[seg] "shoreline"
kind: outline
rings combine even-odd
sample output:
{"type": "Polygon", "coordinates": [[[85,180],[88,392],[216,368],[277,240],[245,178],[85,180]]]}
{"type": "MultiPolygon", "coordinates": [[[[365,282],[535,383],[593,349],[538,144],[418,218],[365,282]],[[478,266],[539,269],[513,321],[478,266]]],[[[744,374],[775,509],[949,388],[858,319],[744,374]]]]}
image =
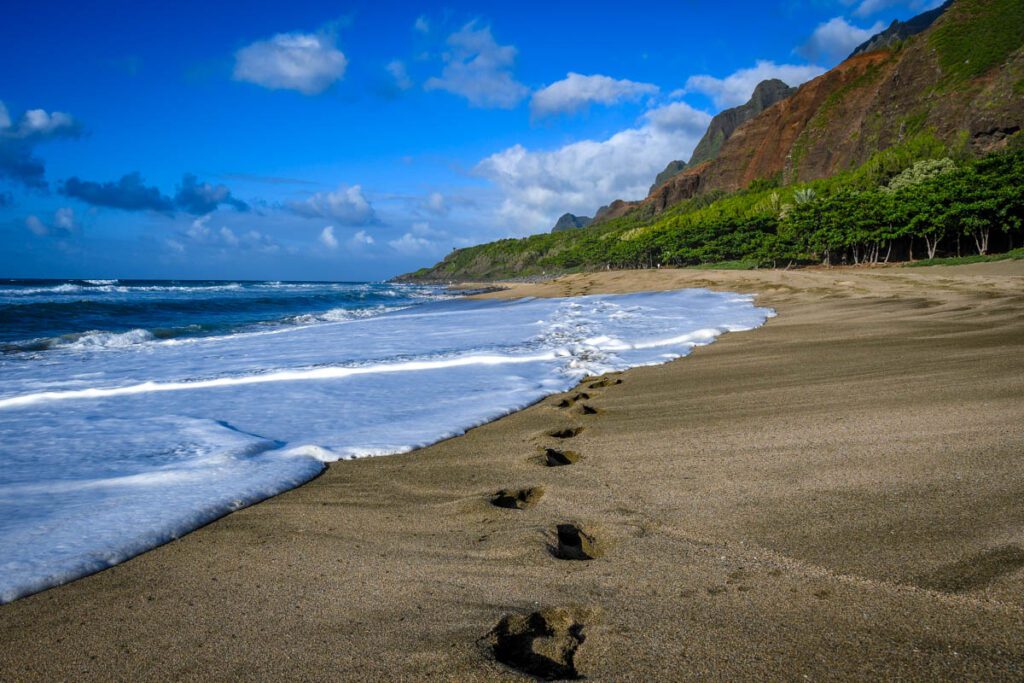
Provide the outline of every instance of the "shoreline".
{"type": "Polygon", "coordinates": [[[985,264],[915,269],[780,271],[620,271],[580,274],[476,296],[505,298],[702,287],[757,294],[757,304],[775,308],[779,316],[745,335],[727,335],[673,363],[624,371],[621,383],[588,391],[595,415],[556,406],[562,394],[438,444],[406,454],[332,464],[314,480],[98,574],[0,607],[0,670],[7,678],[238,677],[327,679],[396,677],[518,680],[519,674],[492,659],[484,639],[503,615],[566,606],[587,634],[575,662],[588,679],[719,676],[1013,676],[1024,668],[1024,537],[1019,533],[1024,476],[1018,474],[1024,376],[1024,267],[1018,261],[985,264]],[[560,560],[547,551],[558,523],[577,523],[605,547],[601,558],[583,562],[560,560]],[[536,506],[520,511],[494,508],[488,500],[498,489],[544,487],[536,506]],[[583,457],[571,467],[545,467],[536,461],[545,448],[569,446],[583,457]],[[568,425],[584,430],[562,440],[549,434],[568,425]]]}

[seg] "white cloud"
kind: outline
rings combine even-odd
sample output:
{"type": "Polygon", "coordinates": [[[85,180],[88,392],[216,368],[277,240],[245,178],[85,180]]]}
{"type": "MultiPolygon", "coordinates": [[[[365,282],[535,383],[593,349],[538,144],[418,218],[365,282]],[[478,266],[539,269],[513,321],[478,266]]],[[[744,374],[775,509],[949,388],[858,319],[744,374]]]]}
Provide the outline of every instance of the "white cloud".
{"type": "Polygon", "coordinates": [[[45,236],[49,234],[49,229],[36,215],[30,215],[25,219],[26,227],[34,234],[38,236],[45,236]]]}
{"type": "Polygon", "coordinates": [[[308,217],[335,219],[347,225],[362,225],[373,223],[376,219],[374,209],[363,193],[360,185],[348,186],[341,184],[336,191],[316,193],[303,202],[293,202],[288,206],[292,211],[300,215],[308,217]]]}
{"type": "Polygon", "coordinates": [[[818,25],[808,40],[795,51],[810,61],[815,61],[820,59],[833,60],[844,59],[857,47],[884,29],[884,25],[880,20],[868,28],[860,28],[849,23],[843,17],[837,17],[818,25]]]}
{"type": "Polygon", "coordinates": [[[364,230],[358,230],[348,242],[354,247],[358,247],[369,246],[375,244],[374,238],[364,230]]]}
{"type": "Polygon", "coordinates": [[[320,243],[330,250],[336,250],[339,244],[334,232],[334,226],[325,226],[321,232],[319,238],[320,243]]]}
{"type": "Polygon", "coordinates": [[[591,215],[599,206],[616,198],[637,199],[646,196],[651,180],[672,159],[687,158],[710,123],[711,116],[683,102],[675,102],[646,112],[636,127],[626,129],[602,141],[586,140],[573,143],[551,151],[531,151],[518,144],[482,160],[475,169],[476,173],[491,180],[502,190],[504,197],[499,213],[510,229],[526,234],[548,227],[559,214],[566,212],[591,215]]]}
{"type": "Polygon", "coordinates": [[[428,253],[436,251],[437,247],[433,242],[426,238],[417,236],[408,231],[401,238],[387,242],[390,247],[401,254],[409,256],[424,253],[428,253]]]}
{"type": "Polygon", "coordinates": [[[414,24],[414,29],[418,32],[425,34],[429,33],[430,29],[430,23],[428,19],[424,15],[420,15],[416,20],[414,24]]]}
{"type": "Polygon", "coordinates": [[[409,75],[405,64],[400,60],[394,60],[389,63],[385,67],[389,74],[393,77],[396,87],[402,90],[408,90],[413,86],[413,82],[409,75]]]}
{"type": "Polygon", "coordinates": [[[328,31],[314,34],[292,33],[278,34],[267,40],[255,42],[239,50],[235,56],[234,78],[272,89],[292,89],[307,95],[318,94],[343,77],[347,66],[346,56],[336,47],[334,35],[328,31]]]}
{"type": "Polygon", "coordinates": [[[446,247],[450,243],[449,236],[446,231],[432,228],[428,221],[419,221],[411,224],[410,229],[399,238],[389,241],[388,245],[394,250],[406,256],[421,255],[437,256],[443,253],[446,247]]]}
{"type": "Polygon", "coordinates": [[[31,187],[42,188],[46,187],[44,162],[34,155],[34,148],[39,144],[62,137],[70,138],[77,137],[81,132],[81,125],[68,114],[61,112],[48,113],[41,109],[27,110],[17,121],[13,121],[4,103],[0,100],[0,177],[20,182],[31,187]]]}
{"type": "Polygon", "coordinates": [[[513,108],[529,94],[529,89],[514,79],[512,72],[518,50],[512,45],[498,46],[492,35],[489,27],[477,28],[475,22],[470,22],[448,37],[447,42],[450,49],[443,56],[445,65],[441,76],[428,79],[424,86],[425,90],[442,90],[465,97],[472,106],[487,108],[513,108]]]}
{"type": "Polygon", "coordinates": [[[758,60],[754,67],[741,69],[722,79],[707,75],[690,76],[682,93],[698,92],[708,95],[718,107],[723,108],[740,105],[748,101],[758,83],[764,80],[777,78],[792,86],[797,86],[824,73],[825,69],[815,65],[801,65],[779,64],[766,60],[758,60]]]}
{"type": "Polygon", "coordinates": [[[845,5],[858,4],[853,13],[857,17],[867,17],[894,5],[904,5],[916,12],[922,12],[936,8],[943,4],[944,0],[859,0],[844,0],[845,5]]]}
{"type": "Polygon", "coordinates": [[[424,203],[423,208],[432,213],[439,215],[446,215],[449,210],[443,194],[439,192],[434,192],[429,194],[424,203]]]}
{"type": "MultiPolygon", "coordinates": [[[[75,128],[77,124],[71,116],[62,112],[54,112],[50,114],[41,109],[34,109],[25,112],[19,126],[18,135],[22,137],[36,136],[47,137],[63,131],[75,128]]],[[[0,117],[6,118],[9,125],[9,117],[0,117]]]]}
{"type": "Polygon", "coordinates": [[[178,235],[178,239],[173,238],[165,240],[165,244],[173,251],[183,253],[186,248],[186,243],[203,247],[214,248],[225,250],[248,250],[271,254],[279,252],[281,247],[268,235],[252,229],[239,235],[225,225],[216,231],[209,226],[211,215],[205,215],[192,221],[188,228],[178,235]]]}
{"type": "Polygon", "coordinates": [[[240,244],[240,240],[232,230],[226,226],[222,226],[219,232],[220,240],[227,246],[232,247],[236,247],[240,244]]]}
{"type": "Polygon", "coordinates": [[[35,215],[29,215],[25,221],[26,226],[30,232],[41,237],[45,236],[66,237],[78,232],[81,228],[71,207],[62,207],[55,212],[52,222],[46,223],[35,215]]]}
{"type": "Polygon", "coordinates": [[[652,84],[616,79],[602,75],[592,75],[588,76],[570,72],[565,79],[553,83],[533,94],[530,102],[531,114],[536,118],[562,113],[573,113],[592,103],[599,103],[609,105],[628,100],[636,100],[645,95],[651,95],[658,92],[658,87],[652,84]]]}

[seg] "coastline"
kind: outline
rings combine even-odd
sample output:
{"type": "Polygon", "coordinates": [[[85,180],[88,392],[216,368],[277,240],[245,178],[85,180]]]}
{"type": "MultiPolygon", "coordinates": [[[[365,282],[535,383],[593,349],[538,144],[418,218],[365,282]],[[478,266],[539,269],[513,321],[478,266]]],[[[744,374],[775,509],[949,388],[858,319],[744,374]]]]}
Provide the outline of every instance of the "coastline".
{"type": "Polygon", "coordinates": [[[446,678],[462,680],[518,679],[522,676],[491,659],[484,638],[504,614],[571,606],[588,636],[576,655],[580,673],[597,680],[712,677],[1012,677],[1024,670],[1024,538],[1020,462],[1024,431],[1024,263],[998,262],[956,267],[767,271],[678,270],[587,273],[481,294],[486,297],[549,296],[699,287],[752,293],[780,314],[758,330],[724,337],[678,361],[621,373],[622,384],[590,390],[593,416],[557,406],[561,394],[455,438],[409,454],[337,463],[312,482],[223,519],[102,573],[0,607],[0,672],[3,679],[86,678],[446,678]],[[556,559],[547,551],[557,523],[584,525],[606,547],[603,557],[585,563],[556,559]],[[495,490],[543,486],[543,498],[528,511],[498,509],[488,503],[495,490]],[[562,440],[583,458],[571,467],[545,467],[536,460],[543,448],[562,440]],[[558,441],[548,433],[566,426],[584,427],[577,436],[558,441]]]}

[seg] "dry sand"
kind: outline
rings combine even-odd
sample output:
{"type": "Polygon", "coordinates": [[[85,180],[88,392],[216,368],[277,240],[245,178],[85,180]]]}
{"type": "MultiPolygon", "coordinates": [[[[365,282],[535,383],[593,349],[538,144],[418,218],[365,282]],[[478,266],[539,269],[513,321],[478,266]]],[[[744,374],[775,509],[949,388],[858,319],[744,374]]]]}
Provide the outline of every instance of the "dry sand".
{"type": "Polygon", "coordinates": [[[494,660],[493,645],[500,640],[502,657],[517,657],[517,634],[540,627],[553,632],[532,646],[556,659],[572,652],[575,671],[591,680],[780,679],[1022,679],[1024,663],[1024,261],[954,267],[777,271],[643,271],[580,275],[491,295],[557,295],[702,286],[756,293],[780,315],[758,331],[733,334],[670,365],[629,371],[565,408],[560,395],[447,442],[403,456],[338,463],[314,481],[97,575],[0,607],[0,680],[215,679],[388,680],[521,680],[521,674],[494,660]],[[545,466],[546,447],[580,454],[571,466],[545,466]],[[525,509],[492,507],[490,497],[503,488],[525,509]],[[550,432],[579,427],[577,435],[556,439],[550,432]]]}

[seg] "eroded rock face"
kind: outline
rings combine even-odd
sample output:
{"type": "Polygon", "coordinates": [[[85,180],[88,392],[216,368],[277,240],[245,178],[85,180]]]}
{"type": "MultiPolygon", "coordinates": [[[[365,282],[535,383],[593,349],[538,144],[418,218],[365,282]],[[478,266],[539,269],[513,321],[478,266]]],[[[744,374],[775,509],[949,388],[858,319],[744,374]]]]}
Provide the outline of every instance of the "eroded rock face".
{"type": "Polygon", "coordinates": [[[558,232],[566,230],[587,227],[591,222],[593,218],[586,216],[579,216],[569,213],[564,213],[558,220],[550,232],[558,232]]]}
{"type": "MultiPolygon", "coordinates": [[[[977,10],[954,2],[897,26],[887,39],[882,33],[844,62],[741,123],[715,150],[714,122],[686,169],[668,179],[640,204],[619,207],[616,216],[633,211],[652,216],[679,202],[710,191],[736,191],[759,179],[777,179],[783,183],[816,180],[861,165],[876,152],[898,144],[921,131],[930,131],[949,146],[965,144],[971,153],[984,154],[1004,146],[1009,135],[1024,128],[1024,47],[1019,46],[985,75],[961,82],[944,73],[930,36],[944,27],[954,31],[971,23],[977,10]],[[711,151],[714,158],[694,166],[711,151]],[[887,49],[886,45],[897,44],[900,49],[887,49]]],[[[782,84],[764,92],[769,98],[780,95],[782,84]]]]}
{"type": "Polygon", "coordinates": [[[591,224],[596,224],[622,216],[639,206],[642,202],[634,201],[628,201],[617,199],[610,204],[602,207],[597,211],[591,224]]]}
{"type": "Polygon", "coordinates": [[[669,163],[664,170],[657,175],[649,191],[649,195],[654,193],[659,187],[673,177],[686,170],[687,166],[686,162],[679,160],[674,160],[669,163]]]}
{"type": "Polygon", "coordinates": [[[495,658],[500,662],[523,672],[545,680],[566,679],[578,679],[582,677],[576,660],[578,651],[585,640],[585,627],[574,611],[566,608],[548,608],[528,614],[514,614],[505,616],[491,632],[489,637],[495,658]]]}
{"type": "Polygon", "coordinates": [[[738,127],[775,104],[791,96],[797,91],[779,79],[770,79],[758,83],[748,103],[725,110],[715,116],[694,151],[689,162],[673,161],[658,175],[650,189],[648,198],[642,202],[632,202],[618,200],[598,210],[592,222],[597,223],[616,218],[639,208],[650,214],[656,214],[673,204],[693,196],[700,190],[700,173],[694,171],[716,157],[724,143],[731,137],[738,127]]]}
{"type": "Polygon", "coordinates": [[[722,111],[713,118],[707,130],[695,149],[689,162],[690,167],[716,158],[722,146],[733,134],[739,126],[755,117],[773,105],[793,95],[798,90],[777,79],[764,80],[757,85],[749,101],[742,105],[722,111]]]}
{"type": "Polygon", "coordinates": [[[905,22],[894,20],[887,29],[873,36],[859,46],[851,53],[850,57],[877,50],[891,49],[897,46],[902,41],[927,29],[952,4],[952,0],[948,0],[942,6],[923,13],[905,22]]]}
{"type": "Polygon", "coordinates": [[[706,163],[689,169],[675,176],[657,188],[644,202],[644,208],[653,214],[658,214],[674,204],[697,195],[701,191],[702,181],[702,173],[707,167],[706,163]]]}

